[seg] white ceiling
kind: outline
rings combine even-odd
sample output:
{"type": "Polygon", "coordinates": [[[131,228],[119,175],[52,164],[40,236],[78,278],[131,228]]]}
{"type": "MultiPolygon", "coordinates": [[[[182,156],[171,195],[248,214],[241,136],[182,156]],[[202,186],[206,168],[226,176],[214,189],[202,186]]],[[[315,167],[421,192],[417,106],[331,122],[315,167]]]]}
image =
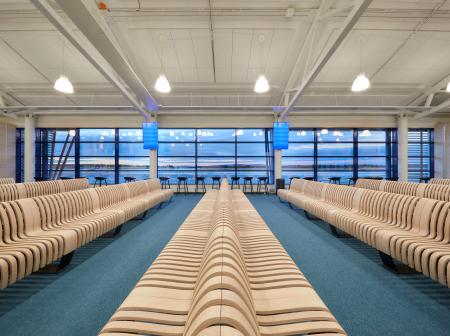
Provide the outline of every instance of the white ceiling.
{"type": "MultiPolygon", "coordinates": [[[[247,0],[243,1],[211,0],[211,10],[208,0],[172,1],[150,0],[108,0],[109,12],[103,12],[122,50],[135,71],[160,104],[171,106],[218,106],[235,105],[270,106],[282,104],[283,93],[299,85],[304,74],[332,41],[349,10],[325,17],[317,27],[311,47],[304,45],[306,35],[322,1],[247,0]],[[165,73],[173,88],[170,94],[159,94],[153,90],[153,84],[160,73],[165,73]],[[268,93],[260,95],[253,92],[254,83],[259,73],[265,73],[272,87],[268,93]],[[285,16],[288,6],[296,9],[291,19],[285,16]],[[295,67],[302,49],[304,53],[295,67]]],[[[375,0],[297,104],[302,106],[317,105],[373,105],[378,106],[407,105],[423,92],[450,74],[450,1],[375,0]],[[371,78],[372,86],[370,90],[361,94],[355,94],[350,91],[351,82],[361,70],[371,78]]],[[[0,88],[8,105],[130,105],[127,101],[54,27],[28,0],[0,0],[0,88]],[[69,76],[76,90],[75,95],[67,96],[57,93],[51,88],[55,79],[63,72],[69,76]]],[[[327,0],[331,10],[350,2],[345,0],[327,0]]],[[[435,101],[440,101],[448,94],[438,93],[435,101]]]]}

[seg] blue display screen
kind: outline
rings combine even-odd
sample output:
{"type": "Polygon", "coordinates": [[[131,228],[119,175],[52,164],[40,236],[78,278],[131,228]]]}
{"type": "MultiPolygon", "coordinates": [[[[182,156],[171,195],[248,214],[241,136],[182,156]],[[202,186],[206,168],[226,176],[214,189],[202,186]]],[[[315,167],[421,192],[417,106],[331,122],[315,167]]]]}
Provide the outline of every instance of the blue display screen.
{"type": "Polygon", "coordinates": [[[279,150],[284,149],[288,149],[289,145],[289,124],[286,122],[275,122],[273,126],[274,134],[274,144],[273,142],[274,149],[279,150]]]}
{"type": "Polygon", "coordinates": [[[143,123],[143,148],[146,149],[154,150],[158,149],[158,123],[156,122],[150,122],[146,123],[143,123]]]}

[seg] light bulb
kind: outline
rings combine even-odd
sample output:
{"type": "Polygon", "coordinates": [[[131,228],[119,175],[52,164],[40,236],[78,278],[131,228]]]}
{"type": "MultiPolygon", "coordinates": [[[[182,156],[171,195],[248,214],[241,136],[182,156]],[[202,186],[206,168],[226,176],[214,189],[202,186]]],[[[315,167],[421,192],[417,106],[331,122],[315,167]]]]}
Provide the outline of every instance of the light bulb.
{"type": "Polygon", "coordinates": [[[328,134],[328,129],[322,129],[320,133],[324,135],[328,134]]]}
{"type": "Polygon", "coordinates": [[[363,132],[359,135],[365,137],[371,136],[371,134],[370,130],[366,129],[367,130],[363,130],[363,132]]]}
{"type": "Polygon", "coordinates": [[[72,84],[69,79],[65,76],[64,75],[60,75],[60,77],[55,81],[54,85],[54,89],[61,92],[68,94],[70,94],[74,93],[74,90],[72,84]]]}
{"type": "Polygon", "coordinates": [[[360,92],[366,90],[370,87],[370,83],[368,78],[367,78],[365,74],[362,73],[358,75],[353,82],[351,90],[354,92],[360,92]]]}
{"type": "Polygon", "coordinates": [[[70,130],[69,133],[70,136],[74,137],[76,135],[76,131],[74,130],[70,130]]]}
{"type": "Polygon", "coordinates": [[[306,136],[306,131],[301,131],[300,135],[302,136],[306,136]]]}
{"type": "Polygon", "coordinates": [[[165,75],[161,74],[156,81],[155,84],[154,88],[159,92],[164,93],[169,93],[171,90],[170,84],[165,75]]]}
{"type": "Polygon", "coordinates": [[[269,91],[270,87],[267,79],[264,75],[260,75],[255,83],[254,90],[257,93],[264,93],[268,91],[269,91]]]}

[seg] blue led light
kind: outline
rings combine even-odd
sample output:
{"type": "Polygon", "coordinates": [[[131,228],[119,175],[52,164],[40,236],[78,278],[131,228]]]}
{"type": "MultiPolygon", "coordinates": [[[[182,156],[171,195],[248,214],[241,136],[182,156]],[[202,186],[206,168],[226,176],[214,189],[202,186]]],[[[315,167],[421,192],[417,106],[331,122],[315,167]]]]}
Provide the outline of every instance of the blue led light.
{"type": "Polygon", "coordinates": [[[149,149],[153,150],[158,149],[158,123],[156,122],[146,122],[148,123],[143,123],[143,135],[144,149],[149,149]]]}
{"type": "Polygon", "coordinates": [[[274,141],[273,145],[274,149],[279,150],[284,149],[288,149],[289,141],[289,124],[286,122],[275,122],[273,126],[274,134],[274,141]]]}

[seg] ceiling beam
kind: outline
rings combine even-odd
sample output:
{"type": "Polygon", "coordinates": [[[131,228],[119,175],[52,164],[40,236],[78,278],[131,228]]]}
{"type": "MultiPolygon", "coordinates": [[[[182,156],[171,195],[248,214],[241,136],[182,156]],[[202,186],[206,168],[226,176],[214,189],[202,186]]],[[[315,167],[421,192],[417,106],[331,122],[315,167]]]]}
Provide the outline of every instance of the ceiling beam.
{"type": "Polygon", "coordinates": [[[429,110],[421,112],[421,113],[415,115],[414,118],[415,119],[420,119],[425,117],[430,116],[434,114],[444,110],[450,107],[450,99],[447,99],[447,100],[440,104],[436,106],[431,107],[429,110]]]}
{"type": "Polygon", "coordinates": [[[413,97],[416,96],[414,99],[407,102],[405,102],[409,105],[416,105],[420,104],[427,99],[427,97],[431,94],[440,92],[443,88],[445,88],[450,81],[450,74],[444,77],[440,80],[436,82],[436,81],[432,82],[435,84],[429,84],[426,89],[421,91],[417,97],[418,92],[416,92],[412,94],[413,97]]]}
{"type": "Polygon", "coordinates": [[[373,0],[359,0],[358,4],[355,4],[348,16],[334,41],[322,55],[321,55],[309,74],[307,75],[289,103],[281,114],[281,119],[284,119],[310,84],[311,84],[318,75],[322,69],[348,35],[356,23],[373,0]]]}
{"type": "Polygon", "coordinates": [[[98,71],[119,90],[122,94],[145,119],[149,118],[145,107],[127,88],[108,62],[103,58],[101,54],[86,41],[77,36],[68,25],[49,3],[47,0],[30,0],[41,12],[57,29],[98,71]]]}

